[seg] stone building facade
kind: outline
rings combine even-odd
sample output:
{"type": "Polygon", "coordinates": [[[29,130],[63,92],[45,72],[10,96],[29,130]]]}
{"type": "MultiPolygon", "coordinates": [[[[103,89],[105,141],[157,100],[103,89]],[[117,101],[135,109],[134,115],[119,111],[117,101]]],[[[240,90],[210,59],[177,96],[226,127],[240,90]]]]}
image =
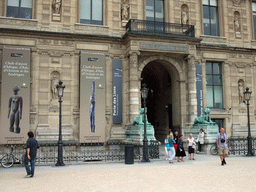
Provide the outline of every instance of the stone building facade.
{"type": "Polygon", "coordinates": [[[225,127],[229,136],[247,136],[247,112],[242,93],[247,86],[252,93],[250,104],[251,125],[254,136],[256,132],[255,122],[256,118],[256,51],[254,11],[255,4],[254,0],[173,0],[169,1],[161,0],[34,0],[23,6],[23,1],[3,0],[0,4],[0,62],[2,62],[4,46],[21,47],[30,48],[31,54],[29,129],[35,131],[38,139],[42,141],[53,141],[57,139],[58,133],[58,101],[53,99],[53,90],[52,86],[54,79],[62,80],[65,87],[63,99],[62,119],[64,139],[79,142],[86,142],[80,138],[82,117],[80,92],[81,86],[80,78],[81,52],[105,54],[105,102],[104,111],[105,119],[101,119],[104,129],[104,141],[119,140],[125,140],[127,127],[131,125],[135,117],[139,116],[139,109],[142,105],[141,92],[141,84],[146,83],[149,89],[147,104],[149,122],[154,126],[156,138],[162,141],[170,128],[182,133],[191,126],[198,113],[197,108],[198,102],[196,84],[196,65],[200,65],[202,69],[202,88],[203,106],[211,108],[211,118],[221,126],[225,127]],[[122,122],[113,123],[113,60],[122,61],[122,122]]]}

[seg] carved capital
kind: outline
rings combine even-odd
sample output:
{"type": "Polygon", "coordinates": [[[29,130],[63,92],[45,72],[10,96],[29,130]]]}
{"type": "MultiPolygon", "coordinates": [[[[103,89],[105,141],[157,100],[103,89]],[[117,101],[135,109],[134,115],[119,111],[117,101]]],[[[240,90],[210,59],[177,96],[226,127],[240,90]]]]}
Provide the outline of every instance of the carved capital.
{"type": "Polygon", "coordinates": [[[134,67],[138,67],[138,57],[140,54],[140,52],[138,51],[129,51],[130,61],[130,66],[134,67]]]}

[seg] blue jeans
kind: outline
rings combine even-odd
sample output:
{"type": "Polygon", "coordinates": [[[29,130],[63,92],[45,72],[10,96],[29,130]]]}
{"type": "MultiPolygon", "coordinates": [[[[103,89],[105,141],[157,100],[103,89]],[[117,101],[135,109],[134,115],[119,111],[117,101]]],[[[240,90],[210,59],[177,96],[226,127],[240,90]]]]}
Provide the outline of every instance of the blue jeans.
{"type": "Polygon", "coordinates": [[[24,163],[27,174],[28,175],[34,176],[35,164],[36,158],[30,159],[29,160],[26,154],[24,158],[24,163]],[[30,165],[29,167],[29,163],[30,161],[30,165]]]}

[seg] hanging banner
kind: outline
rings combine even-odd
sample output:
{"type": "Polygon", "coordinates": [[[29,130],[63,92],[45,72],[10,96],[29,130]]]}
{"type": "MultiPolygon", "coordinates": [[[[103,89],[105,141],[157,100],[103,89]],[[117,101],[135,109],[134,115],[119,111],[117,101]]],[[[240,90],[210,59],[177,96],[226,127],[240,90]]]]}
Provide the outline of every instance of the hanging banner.
{"type": "Polygon", "coordinates": [[[113,123],[122,123],[122,60],[113,60],[113,123]]]}
{"type": "Polygon", "coordinates": [[[31,54],[30,48],[10,47],[3,47],[2,62],[1,66],[2,70],[1,100],[1,107],[0,140],[0,144],[19,144],[26,143],[27,138],[28,138],[27,134],[30,128],[29,119],[30,97],[30,52],[31,54]]]}
{"type": "Polygon", "coordinates": [[[202,65],[198,64],[195,65],[196,69],[196,82],[197,98],[197,115],[199,116],[203,115],[203,93],[202,76],[202,65]]]}
{"type": "Polygon", "coordinates": [[[104,53],[96,52],[81,52],[80,59],[80,143],[92,143],[105,142],[105,57],[104,53]]]}

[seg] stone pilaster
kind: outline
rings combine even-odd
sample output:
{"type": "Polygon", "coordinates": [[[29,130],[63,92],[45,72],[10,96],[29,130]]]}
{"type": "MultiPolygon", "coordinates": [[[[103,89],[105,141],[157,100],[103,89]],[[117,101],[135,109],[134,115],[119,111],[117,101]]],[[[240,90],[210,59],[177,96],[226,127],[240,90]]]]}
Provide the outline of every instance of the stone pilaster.
{"type": "Polygon", "coordinates": [[[132,123],[134,118],[138,116],[139,116],[139,112],[140,104],[139,106],[140,93],[140,89],[138,73],[138,57],[140,54],[140,52],[138,51],[130,51],[129,54],[129,94],[130,113],[130,123],[132,123]]]}
{"type": "Polygon", "coordinates": [[[188,103],[189,115],[188,113],[189,119],[189,123],[193,123],[195,118],[197,117],[197,106],[196,89],[196,82],[195,65],[195,58],[193,55],[189,55],[187,58],[188,66],[188,99],[189,97],[188,103]]]}
{"type": "Polygon", "coordinates": [[[112,73],[113,69],[112,67],[113,55],[111,54],[106,54],[106,107],[105,111],[106,123],[106,129],[105,133],[106,137],[106,140],[109,140],[110,136],[111,129],[113,120],[112,111],[113,106],[112,103],[113,96],[112,98],[113,92],[113,82],[112,73]]]}

